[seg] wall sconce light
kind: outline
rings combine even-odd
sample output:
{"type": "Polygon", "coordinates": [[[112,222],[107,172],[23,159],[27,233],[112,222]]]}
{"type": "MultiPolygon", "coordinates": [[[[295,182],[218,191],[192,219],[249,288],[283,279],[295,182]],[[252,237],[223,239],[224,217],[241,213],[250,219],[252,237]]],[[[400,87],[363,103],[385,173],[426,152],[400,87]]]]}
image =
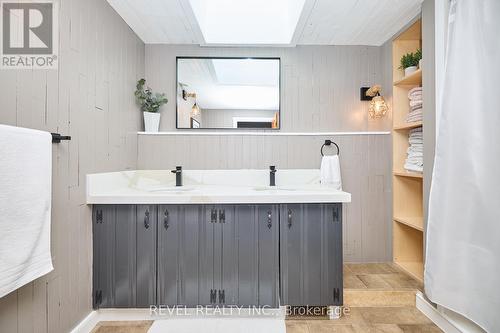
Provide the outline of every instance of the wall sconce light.
{"type": "Polygon", "coordinates": [[[189,98],[195,98],[196,100],[196,93],[189,93],[185,90],[183,88],[182,93],[182,97],[185,101],[186,100],[189,98]]]}
{"type": "Polygon", "coordinates": [[[382,95],[380,95],[381,87],[380,85],[375,85],[369,88],[361,88],[362,93],[364,89],[365,99],[362,95],[362,100],[371,100],[369,108],[369,114],[371,118],[380,118],[384,117],[388,110],[388,107],[382,95]]]}
{"type": "Polygon", "coordinates": [[[201,112],[201,111],[199,107],[196,102],[195,102],[193,106],[192,105],[191,115],[192,117],[199,116],[201,112]]]}

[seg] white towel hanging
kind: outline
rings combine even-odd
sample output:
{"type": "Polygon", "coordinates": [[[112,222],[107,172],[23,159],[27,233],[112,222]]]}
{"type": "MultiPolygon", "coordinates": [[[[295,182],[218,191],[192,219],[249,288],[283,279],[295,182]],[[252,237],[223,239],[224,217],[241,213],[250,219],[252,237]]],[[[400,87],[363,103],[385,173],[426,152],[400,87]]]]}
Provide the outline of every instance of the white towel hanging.
{"type": "Polygon", "coordinates": [[[9,126],[0,125],[0,150],[2,157],[0,165],[0,298],[39,277],[48,273],[53,269],[50,251],[51,186],[52,164],[52,136],[47,132],[9,126]]]}

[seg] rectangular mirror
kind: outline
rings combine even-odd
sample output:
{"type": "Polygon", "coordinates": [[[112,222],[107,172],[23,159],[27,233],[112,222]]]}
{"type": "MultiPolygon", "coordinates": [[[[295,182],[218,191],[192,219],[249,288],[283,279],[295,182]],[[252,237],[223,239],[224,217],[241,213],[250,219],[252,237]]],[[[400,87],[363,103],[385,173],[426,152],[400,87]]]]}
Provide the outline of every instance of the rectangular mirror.
{"type": "Polygon", "coordinates": [[[206,57],[177,57],[177,129],[279,129],[280,123],[280,58],[228,58],[206,57]]]}

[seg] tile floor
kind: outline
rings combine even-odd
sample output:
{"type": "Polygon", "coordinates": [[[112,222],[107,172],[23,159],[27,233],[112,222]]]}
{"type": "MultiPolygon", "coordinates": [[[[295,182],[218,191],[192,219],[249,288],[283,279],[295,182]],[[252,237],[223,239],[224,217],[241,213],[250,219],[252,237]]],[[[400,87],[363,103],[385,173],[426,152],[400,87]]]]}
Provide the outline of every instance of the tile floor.
{"type": "MultiPolygon", "coordinates": [[[[344,288],[345,304],[349,307],[350,313],[337,320],[328,320],[324,317],[288,317],[285,322],[287,333],[321,333],[325,332],[354,333],[431,333],[443,332],[415,307],[415,294],[417,290],[422,290],[422,285],[417,281],[391,264],[381,263],[383,264],[345,264],[344,269],[344,288]]],[[[142,322],[100,322],[91,333],[146,333],[153,322],[146,321],[142,322]]]]}

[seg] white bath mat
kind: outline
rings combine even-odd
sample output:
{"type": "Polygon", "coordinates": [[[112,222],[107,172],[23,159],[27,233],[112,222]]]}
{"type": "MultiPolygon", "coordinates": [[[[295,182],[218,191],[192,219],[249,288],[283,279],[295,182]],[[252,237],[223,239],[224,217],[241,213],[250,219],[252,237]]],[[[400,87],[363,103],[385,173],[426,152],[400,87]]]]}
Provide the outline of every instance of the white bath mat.
{"type": "Polygon", "coordinates": [[[168,319],[156,320],[147,333],[253,333],[257,332],[262,333],[286,333],[285,324],[284,319],[251,318],[253,319],[243,318],[207,318],[199,319],[195,318],[185,319],[179,319],[168,319]]]}

